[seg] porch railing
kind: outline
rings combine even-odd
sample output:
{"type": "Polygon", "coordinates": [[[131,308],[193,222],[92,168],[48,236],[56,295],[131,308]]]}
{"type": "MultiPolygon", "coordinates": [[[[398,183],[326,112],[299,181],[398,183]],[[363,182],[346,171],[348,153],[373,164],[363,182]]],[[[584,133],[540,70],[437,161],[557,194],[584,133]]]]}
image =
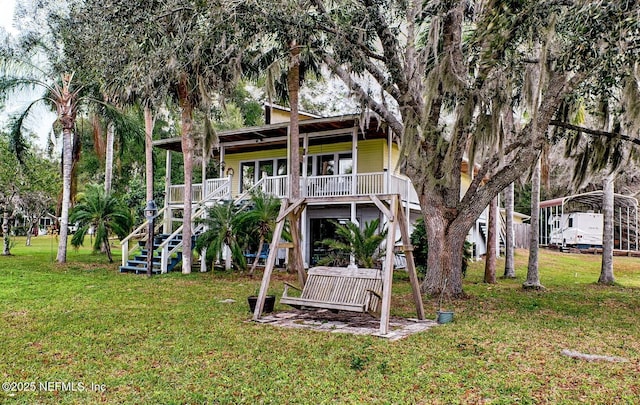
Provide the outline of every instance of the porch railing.
{"type": "MultiPolygon", "coordinates": [[[[192,184],[192,201],[198,201],[214,199],[230,198],[230,189],[231,185],[230,178],[218,178],[216,179],[210,179],[205,181],[205,187],[203,195],[202,183],[192,184]]],[[[181,204],[184,200],[184,185],[173,185],[169,187],[169,204],[181,204]]]]}
{"type": "Polygon", "coordinates": [[[302,193],[307,197],[355,196],[386,193],[385,187],[386,179],[386,173],[363,173],[355,175],[351,174],[305,177],[301,178],[302,186],[302,193]]]}
{"type": "MultiPolygon", "coordinates": [[[[418,204],[418,196],[410,180],[406,178],[384,172],[366,173],[300,177],[301,196],[308,197],[359,196],[377,194],[399,194],[403,200],[418,204]]],[[[262,178],[251,187],[235,199],[237,200],[247,199],[252,191],[260,189],[267,194],[281,198],[288,195],[290,185],[289,178],[285,176],[266,176],[262,178]]],[[[217,199],[231,199],[231,186],[230,177],[220,179],[210,179],[205,182],[205,196],[202,195],[202,184],[193,184],[193,201],[217,199]]],[[[169,203],[174,204],[182,204],[184,195],[184,185],[174,185],[170,187],[169,203]]]]}
{"type": "MultiPolygon", "coordinates": [[[[169,203],[174,204],[179,204],[184,202],[184,185],[173,185],[169,187],[169,203]]],[[[192,184],[192,201],[200,201],[202,198],[202,184],[198,183],[199,184],[192,184]]]]}
{"type": "Polygon", "coordinates": [[[284,175],[280,176],[264,177],[262,187],[262,189],[266,194],[275,196],[280,198],[288,196],[288,189],[289,183],[288,176],[284,175]]]}

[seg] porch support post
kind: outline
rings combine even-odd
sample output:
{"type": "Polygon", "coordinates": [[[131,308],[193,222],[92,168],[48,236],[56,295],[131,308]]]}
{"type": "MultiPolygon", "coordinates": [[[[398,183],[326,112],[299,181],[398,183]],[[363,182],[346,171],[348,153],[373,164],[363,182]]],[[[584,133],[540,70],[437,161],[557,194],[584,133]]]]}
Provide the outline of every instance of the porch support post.
{"type": "Polygon", "coordinates": [[[200,258],[200,272],[207,272],[208,269],[207,268],[206,258],[207,248],[204,248],[201,253],[200,258]]]}
{"type": "MultiPolygon", "coordinates": [[[[358,226],[360,225],[357,219],[357,207],[356,202],[351,202],[350,207],[350,221],[354,224],[358,226]]],[[[357,267],[357,263],[356,263],[354,254],[350,252],[349,261],[349,266],[352,267],[357,267]]]]}
{"type": "MultiPolygon", "coordinates": [[[[305,132],[302,136],[302,160],[300,161],[302,164],[302,173],[300,176],[300,197],[307,197],[309,194],[309,184],[307,181],[307,169],[309,162],[309,134],[305,132]]],[[[305,226],[303,223],[302,228],[302,234],[306,236],[305,230],[305,226]]],[[[288,181],[289,184],[289,188],[293,187],[290,181],[288,181]]],[[[304,221],[307,215],[304,215],[302,219],[304,221]]]]}
{"type": "Polygon", "coordinates": [[[307,177],[308,168],[308,164],[307,160],[309,152],[308,150],[309,148],[309,138],[308,133],[304,133],[306,134],[303,134],[303,146],[302,167],[302,171],[301,176],[303,177],[307,177]]]}
{"type": "Polygon", "coordinates": [[[209,191],[207,186],[206,177],[207,165],[207,161],[208,157],[206,152],[206,141],[203,135],[202,142],[202,164],[201,169],[202,199],[206,199],[209,191]]]}
{"type": "Polygon", "coordinates": [[[300,223],[301,235],[302,239],[300,243],[300,253],[302,257],[303,266],[304,268],[308,267],[309,259],[307,262],[307,243],[308,239],[305,240],[308,234],[308,227],[307,223],[308,221],[308,217],[307,210],[303,209],[300,216],[300,223]]]}
{"type": "Polygon", "coordinates": [[[390,187],[391,183],[392,161],[391,163],[392,157],[392,133],[390,127],[387,130],[387,160],[386,183],[386,187],[384,191],[386,193],[391,193],[390,187]]]}
{"type": "Polygon", "coordinates": [[[169,207],[171,179],[171,172],[172,162],[171,151],[167,149],[166,153],[165,166],[165,194],[164,205],[165,211],[163,225],[163,233],[168,234],[172,233],[171,229],[172,221],[172,211],[169,207]]]}
{"type": "Polygon", "coordinates": [[[221,178],[225,177],[224,169],[225,171],[225,169],[222,164],[225,160],[225,146],[223,145],[220,146],[219,166],[219,178],[221,178]]]}
{"type": "MultiPolygon", "coordinates": [[[[352,154],[351,187],[351,195],[357,195],[358,186],[356,182],[357,180],[358,153],[358,127],[354,126],[352,130],[352,151],[351,149],[352,154]]],[[[353,217],[353,211],[352,214],[353,217]]]]}
{"type": "Polygon", "coordinates": [[[290,187],[289,187],[287,196],[290,200],[294,194],[293,188],[297,186],[292,183],[292,175],[294,168],[292,168],[292,163],[291,154],[292,148],[291,137],[290,132],[291,134],[291,127],[290,124],[287,128],[287,170],[288,180],[290,187]]]}

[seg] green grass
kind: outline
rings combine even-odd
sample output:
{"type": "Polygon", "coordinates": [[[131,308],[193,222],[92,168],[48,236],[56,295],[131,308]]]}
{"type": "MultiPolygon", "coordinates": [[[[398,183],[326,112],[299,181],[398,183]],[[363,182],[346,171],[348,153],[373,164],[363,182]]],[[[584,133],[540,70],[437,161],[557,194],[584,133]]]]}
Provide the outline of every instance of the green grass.
{"type": "MultiPolygon", "coordinates": [[[[505,404],[520,403],[640,403],[640,259],[616,258],[617,286],[604,287],[594,284],[599,274],[599,257],[545,252],[541,258],[541,281],[548,289],[543,292],[525,292],[520,289],[526,270],[526,252],[517,252],[517,280],[501,280],[495,285],[482,284],[483,263],[473,263],[464,284],[470,298],[448,304],[455,310],[455,322],[393,343],[379,338],[286,329],[251,322],[245,298],[256,290],[261,280],[227,273],[172,274],[150,278],[117,273],[117,263],[109,265],[104,257],[85,250],[69,251],[68,265],[54,264],[56,246],[49,237],[39,237],[30,248],[19,239],[11,257],[0,257],[0,381],[5,382],[75,382],[105,384],[105,392],[55,390],[28,392],[0,392],[0,403],[14,404],[102,403],[169,404],[198,403],[469,403],[505,404]],[[627,363],[585,362],[559,355],[563,349],[629,358],[627,363]],[[231,297],[236,303],[219,303],[231,297]]],[[[410,291],[405,274],[396,274],[393,315],[413,316],[410,291]]],[[[271,287],[279,295],[285,275],[276,274],[271,287]]],[[[435,303],[426,301],[428,315],[435,317],[435,303]]]]}

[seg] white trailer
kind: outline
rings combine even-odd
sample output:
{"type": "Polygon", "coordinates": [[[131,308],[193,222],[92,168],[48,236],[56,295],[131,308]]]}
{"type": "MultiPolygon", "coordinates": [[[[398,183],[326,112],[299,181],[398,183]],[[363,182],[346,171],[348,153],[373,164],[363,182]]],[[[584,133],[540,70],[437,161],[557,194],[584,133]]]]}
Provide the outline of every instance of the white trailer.
{"type": "Polygon", "coordinates": [[[581,248],[602,247],[603,227],[603,215],[599,213],[591,213],[575,212],[549,218],[550,232],[550,244],[557,246],[564,246],[581,248]]]}

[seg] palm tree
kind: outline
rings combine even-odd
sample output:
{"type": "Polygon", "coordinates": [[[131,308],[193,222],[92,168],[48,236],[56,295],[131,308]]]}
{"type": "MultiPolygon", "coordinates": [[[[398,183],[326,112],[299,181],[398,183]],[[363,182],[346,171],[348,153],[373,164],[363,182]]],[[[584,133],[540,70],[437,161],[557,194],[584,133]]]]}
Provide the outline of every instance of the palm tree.
{"type": "Polygon", "coordinates": [[[531,199],[531,209],[530,230],[529,234],[530,240],[529,257],[528,262],[527,277],[523,285],[523,289],[531,289],[540,290],[545,288],[540,282],[538,264],[539,240],[539,217],[540,195],[541,160],[539,157],[532,174],[531,199]]]}
{"type": "Polygon", "coordinates": [[[3,54],[0,69],[0,101],[4,101],[9,97],[21,92],[40,92],[29,103],[26,108],[18,113],[10,122],[11,146],[21,163],[26,149],[26,143],[24,139],[25,124],[29,117],[34,115],[39,105],[54,109],[57,113],[57,122],[62,130],[62,161],[63,185],[62,204],[60,212],[60,232],[57,261],[61,263],[66,262],[69,210],[71,198],[71,190],[73,138],[77,113],[83,87],[76,85],[73,73],[46,72],[38,67],[27,57],[3,54]]]}
{"type": "Polygon", "coordinates": [[[611,173],[603,179],[603,201],[602,205],[603,219],[603,246],[601,268],[601,272],[598,281],[599,284],[606,284],[611,285],[615,283],[614,270],[613,266],[614,236],[614,183],[615,175],[611,173]]]}
{"type": "Polygon", "coordinates": [[[202,255],[206,248],[207,256],[211,255],[213,261],[221,258],[226,249],[230,249],[230,255],[227,251],[225,266],[227,270],[231,268],[231,258],[236,267],[241,270],[246,269],[246,261],[237,231],[242,228],[241,221],[244,207],[233,203],[232,201],[225,201],[211,207],[207,212],[207,218],[197,221],[207,226],[207,230],[198,237],[195,247],[197,252],[202,255]]]}
{"type": "Polygon", "coordinates": [[[85,193],[78,198],[78,203],[71,212],[70,221],[79,223],[79,228],[72,238],[71,243],[74,247],[78,247],[82,245],[85,237],[89,229],[93,229],[95,233],[95,238],[93,246],[93,251],[99,251],[102,247],[106,247],[106,252],[110,263],[113,262],[111,251],[108,239],[110,234],[116,234],[119,238],[123,238],[130,232],[133,221],[129,208],[100,186],[94,185],[89,185],[85,193]]]}
{"type": "Polygon", "coordinates": [[[256,255],[249,272],[251,276],[254,272],[259,260],[260,253],[266,240],[270,238],[274,230],[280,207],[280,203],[279,199],[261,192],[254,192],[251,197],[250,205],[246,211],[242,213],[239,220],[240,225],[244,232],[253,234],[257,236],[259,240],[256,255]]]}
{"type": "MultiPolygon", "coordinates": [[[[258,47],[252,51],[258,54],[255,58],[248,57],[249,62],[243,67],[243,71],[255,80],[266,75],[266,86],[269,99],[275,96],[284,101],[288,101],[290,109],[289,145],[290,153],[289,160],[291,166],[289,170],[291,177],[290,197],[294,199],[299,197],[300,140],[299,135],[299,95],[301,86],[308,76],[321,77],[321,57],[318,52],[323,48],[320,42],[310,31],[306,31],[300,26],[282,21],[282,15],[295,15],[292,10],[275,13],[271,9],[262,11],[266,15],[265,21],[272,29],[273,35],[264,35],[261,41],[257,41],[258,47]]],[[[282,4],[286,8],[292,4],[282,4]]]]}
{"type": "Polygon", "coordinates": [[[505,253],[505,266],[503,278],[515,278],[514,251],[514,228],[513,224],[514,202],[514,183],[511,183],[505,191],[505,212],[506,224],[505,253]]]}
{"type": "Polygon", "coordinates": [[[380,222],[378,218],[366,223],[363,230],[356,224],[352,222],[346,222],[344,225],[334,221],[330,221],[336,226],[336,239],[324,239],[320,243],[326,245],[332,253],[339,255],[352,255],[358,265],[367,268],[372,268],[376,259],[380,245],[386,237],[387,231],[386,229],[379,233],[378,230],[380,222]]]}
{"type": "MultiPolygon", "coordinates": [[[[210,105],[231,87],[238,76],[239,55],[246,47],[241,38],[245,33],[237,17],[253,14],[249,5],[242,2],[224,5],[207,2],[189,3],[189,7],[178,7],[174,4],[163,2],[141,5],[132,10],[130,1],[117,0],[113,3],[88,2],[75,8],[64,25],[68,32],[66,49],[75,49],[69,57],[82,61],[100,74],[107,83],[108,94],[117,94],[120,100],[137,100],[146,105],[145,118],[148,141],[151,135],[152,113],[156,113],[172,103],[178,106],[184,160],[183,273],[191,272],[192,198],[191,189],[196,132],[198,128],[194,121],[194,114],[201,112],[205,120],[205,134],[211,134],[212,126],[208,119],[211,113],[210,105]],[[140,24],[137,16],[145,14],[148,24],[140,24]],[[122,13],[125,8],[130,11],[122,13]]],[[[255,27],[247,27],[251,35],[255,36],[255,27]]]]}

